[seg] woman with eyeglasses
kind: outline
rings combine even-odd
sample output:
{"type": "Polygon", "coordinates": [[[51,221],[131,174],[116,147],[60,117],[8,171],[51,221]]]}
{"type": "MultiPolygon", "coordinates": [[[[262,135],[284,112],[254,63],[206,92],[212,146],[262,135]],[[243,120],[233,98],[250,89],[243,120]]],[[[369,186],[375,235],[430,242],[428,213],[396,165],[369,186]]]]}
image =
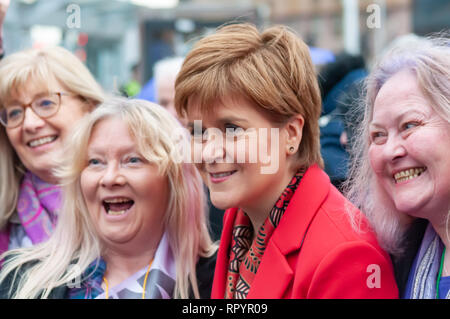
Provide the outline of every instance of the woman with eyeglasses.
{"type": "Polygon", "coordinates": [[[40,49],[29,49],[9,55],[0,62],[0,199],[0,253],[15,248],[30,246],[46,240],[52,232],[57,220],[61,200],[58,181],[54,176],[55,160],[59,158],[66,138],[75,123],[104,99],[104,93],[87,68],[75,55],[60,46],[40,49]]]}

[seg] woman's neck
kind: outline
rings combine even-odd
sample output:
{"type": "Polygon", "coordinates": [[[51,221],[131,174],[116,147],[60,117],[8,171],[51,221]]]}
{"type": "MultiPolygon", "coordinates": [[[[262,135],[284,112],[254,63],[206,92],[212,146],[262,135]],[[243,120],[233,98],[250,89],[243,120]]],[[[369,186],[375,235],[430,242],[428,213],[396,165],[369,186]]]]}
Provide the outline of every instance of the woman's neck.
{"type": "Polygon", "coordinates": [[[147,248],[139,250],[118,248],[110,248],[104,253],[103,258],[106,263],[106,270],[104,276],[107,279],[109,287],[113,287],[122,282],[141,269],[148,265],[154,258],[160,239],[152,243],[149,242],[147,248]]]}
{"type": "Polygon", "coordinates": [[[447,250],[450,250],[450,222],[447,222],[449,212],[445,214],[435,215],[433,219],[429,219],[429,222],[432,224],[433,228],[438,235],[445,246],[447,250]]]}
{"type": "Polygon", "coordinates": [[[450,212],[446,214],[442,214],[439,216],[435,216],[434,220],[430,220],[431,225],[432,223],[433,228],[440,238],[443,243],[445,247],[445,251],[444,262],[442,272],[442,276],[450,276],[450,222],[447,222],[450,212]]]}
{"type": "Polygon", "coordinates": [[[447,245],[446,247],[444,259],[444,262],[442,272],[442,277],[445,277],[450,276],[450,249],[447,245]]]}
{"type": "Polygon", "coordinates": [[[267,195],[262,198],[257,199],[256,203],[251,203],[254,205],[249,205],[245,207],[241,207],[245,212],[248,216],[252,224],[253,228],[253,240],[258,232],[258,231],[265,221],[269,215],[273,207],[285,189],[288,185],[297,170],[286,170],[286,172],[280,180],[280,182],[275,185],[267,195]]]}
{"type": "Polygon", "coordinates": [[[41,181],[51,184],[56,185],[58,184],[58,179],[51,173],[53,172],[45,171],[42,171],[38,172],[33,172],[31,173],[38,177],[41,181]]]}

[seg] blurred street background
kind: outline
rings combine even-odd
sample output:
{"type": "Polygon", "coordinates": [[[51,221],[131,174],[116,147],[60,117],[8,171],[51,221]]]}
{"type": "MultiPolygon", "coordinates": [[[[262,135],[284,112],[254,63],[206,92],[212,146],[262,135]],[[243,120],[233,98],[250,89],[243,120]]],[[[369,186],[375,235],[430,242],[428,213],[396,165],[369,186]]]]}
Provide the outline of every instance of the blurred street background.
{"type": "Polygon", "coordinates": [[[450,0],[380,0],[376,1],[356,0],[80,0],[11,0],[4,27],[4,47],[7,54],[26,48],[50,45],[61,45],[76,53],[86,64],[107,91],[114,91],[133,79],[143,85],[151,78],[154,63],[167,56],[184,56],[197,38],[214,30],[217,26],[234,21],[248,21],[262,27],[278,24],[287,25],[297,32],[315,51],[314,57],[327,63],[327,52],[360,54],[369,62],[387,46],[395,37],[412,33],[424,35],[450,27],[450,0]]]}

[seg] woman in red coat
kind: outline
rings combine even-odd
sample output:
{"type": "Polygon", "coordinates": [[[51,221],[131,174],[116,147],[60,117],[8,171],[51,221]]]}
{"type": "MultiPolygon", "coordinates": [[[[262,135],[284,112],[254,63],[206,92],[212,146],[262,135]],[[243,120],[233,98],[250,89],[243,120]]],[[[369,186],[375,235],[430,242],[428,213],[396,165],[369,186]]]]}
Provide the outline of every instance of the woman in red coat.
{"type": "Polygon", "coordinates": [[[292,32],[280,26],[270,28],[261,33],[253,26],[248,24],[228,25],[199,41],[188,55],[177,78],[175,102],[178,114],[188,117],[188,128],[193,136],[191,145],[192,157],[210,191],[211,200],[216,207],[226,210],[211,298],[396,298],[398,294],[389,257],[380,247],[362,215],[331,185],[328,177],[322,170],[323,163],[320,152],[318,119],[321,111],[320,93],[307,46],[292,32]]]}

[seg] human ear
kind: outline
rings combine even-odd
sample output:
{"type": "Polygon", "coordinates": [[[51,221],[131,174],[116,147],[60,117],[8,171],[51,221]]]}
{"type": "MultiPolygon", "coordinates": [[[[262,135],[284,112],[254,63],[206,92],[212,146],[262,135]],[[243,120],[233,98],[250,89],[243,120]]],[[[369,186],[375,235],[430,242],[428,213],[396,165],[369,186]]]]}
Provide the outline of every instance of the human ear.
{"type": "Polygon", "coordinates": [[[286,150],[286,154],[291,155],[297,153],[302,137],[303,130],[304,124],[304,120],[303,116],[298,114],[292,117],[285,125],[284,129],[286,134],[285,133],[286,141],[285,139],[286,150]]]}

